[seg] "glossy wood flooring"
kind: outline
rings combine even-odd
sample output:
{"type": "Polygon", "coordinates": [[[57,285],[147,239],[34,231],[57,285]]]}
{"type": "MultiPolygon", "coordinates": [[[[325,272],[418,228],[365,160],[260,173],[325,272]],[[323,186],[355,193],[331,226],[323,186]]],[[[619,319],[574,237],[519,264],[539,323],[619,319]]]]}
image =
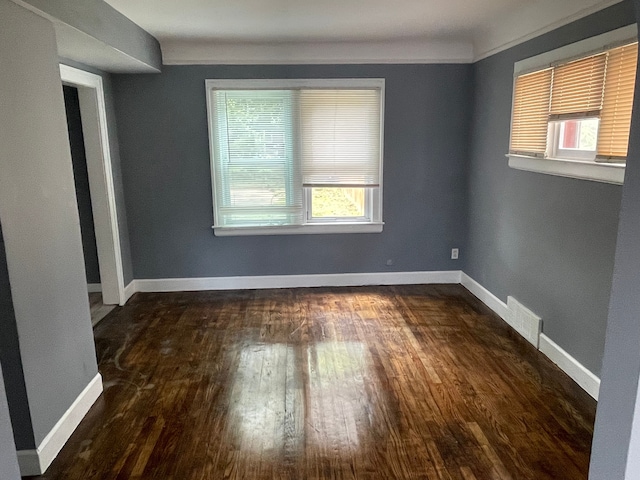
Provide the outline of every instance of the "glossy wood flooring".
{"type": "Polygon", "coordinates": [[[95,328],[97,351],[106,390],[42,479],[436,479],[586,479],[596,403],[459,285],[411,286],[184,293],[174,294],[137,294],[126,306],[115,310],[95,328]]]}

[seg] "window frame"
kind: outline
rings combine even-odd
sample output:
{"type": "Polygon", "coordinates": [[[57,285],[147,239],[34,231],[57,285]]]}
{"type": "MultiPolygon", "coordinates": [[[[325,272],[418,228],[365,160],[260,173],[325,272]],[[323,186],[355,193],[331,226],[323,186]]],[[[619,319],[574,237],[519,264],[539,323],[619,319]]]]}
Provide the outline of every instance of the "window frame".
{"type": "Polygon", "coordinates": [[[379,187],[366,187],[365,217],[355,217],[335,218],[327,217],[311,219],[311,187],[300,185],[303,190],[303,199],[304,223],[300,225],[246,226],[219,226],[214,224],[212,228],[216,236],[237,236],[348,233],[379,233],[383,231],[382,211],[384,136],[385,78],[341,78],[338,79],[205,79],[211,178],[214,221],[215,221],[216,209],[215,148],[213,131],[215,114],[213,94],[214,90],[258,90],[317,89],[377,89],[380,93],[380,136],[379,187]]]}
{"type": "MultiPolygon", "coordinates": [[[[625,162],[609,162],[597,160],[595,154],[590,159],[576,152],[563,152],[559,147],[559,139],[560,127],[559,122],[549,121],[547,141],[547,157],[536,157],[528,155],[512,153],[507,153],[509,167],[516,169],[540,173],[613,184],[624,184],[625,162]]],[[[546,52],[542,54],[519,61],[514,64],[514,73],[511,118],[510,125],[513,125],[513,117],[515,101],[515,87],[518,76],[580,59],[636,41],[638,36],[638,28],[635,23],[621,28],[546,52]]],[[[580,116],[575,119],[580,120],[590,118],[580,116]]],[[[511,140],[511,131],[509,136],[511,140]]]]}
{"type": "MultiPolygon", "coordinates": [[[[375,188],[365,188],[364,207],[364,215],[357,217],[312,217],[313,204],[312,199],[313,194],[312,191],[313,187],[304,187],[305,205],[305,214],[306,222],[313,225],[351,223],[369,223],[373,221],[374,217],[374,192],[375,188]]],[[[349,187],[341,187],[344,188],[351,188],[349,187]]],[[[314,187],[316,188],[323,188],[321,187],[314,187]]]]}
{"type": "Polygon", "coordinates": [[[547,159],[556,160],[579,160],[583,161],[596,162],[597,149],[592,151],[577,148],[573,149],[560,148],[560,142],[566,122],[575,120],[579,121],[588,120],[595,117],[581,117],[576,119],[556,121],[549,121],[547,140],[547,149],[548,155],[547,159]]]}

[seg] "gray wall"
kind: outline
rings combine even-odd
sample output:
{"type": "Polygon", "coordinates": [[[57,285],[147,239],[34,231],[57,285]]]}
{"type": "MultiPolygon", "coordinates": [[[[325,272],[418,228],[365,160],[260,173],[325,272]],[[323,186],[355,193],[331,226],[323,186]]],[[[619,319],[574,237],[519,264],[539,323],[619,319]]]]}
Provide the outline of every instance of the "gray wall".
{"type": "Polygon", "coordinates": [[[14,420],[15,442],[19,449],[30,449],[35,448],[35,444],[22,365],[16,320],[14,311],[5,249],[1,224],[0,226],[0,362],[4,379],[3,385],[7,387],[7,398],[9,409],[14,420]]]}
{"type": "MultiPolygon", "coordinates": [[[[4,480],[16,480],[20,478],[16,452],[16,447],[14,442],[10,416],[7,404],[7,399],[5,393],[5,387],[0,374],[0,478],[4,480]]],[[[0,373],[2,372],[2,368],[0,368],[0,373]]]]}
{"type": "Polygon", "coordinates": [[[471,85],[471,65],[420,65],[356,66],[166,66],[160,75],[113,75],[118,131],[135,279],[147,278],[397,271],[448,270],[463,268],[466,249],[465,241],[467,136],[471,85]],[[302,78],[306,77],[382,77],[386,79],[384,175],[384,232],[380,234],[306,235],[288,236],[215,237],[210,229],[213,222],[204,79],[211,78],[302,78]],[[460,247],[462,257],[457,261],[450,260],[451,247],[460,247]],[[386,267],[386,259],[393,259],[395,265],[386,267]]]}
{"type": "Polygon", "coordinates": [[[17,333],[35,445],[39,445],[54,426],[98,372],[90,318],[78,215],[57,55],[56,41],[52,23],[7,0],[0,0],[0,64],[12,66],[0,70],[0,211],[17,333]]]}
{"type": "MultiPolygon", "coordinates": [[[[640,287],[640,96],[640,74],[636,79],[636,91],[630,143],[623,192],[610,307],[607,329],[606,345],[603,362],[601,391],[596,420],[590,472],[590,478],[594,480],[616,480],[621,479],[634,480],[640,478],[640,398],[638,394],[638,380],[640,376],[640,287]]],[[[636,18],[640,19],[640,0],[635,0],[636,18]]]]}
{"type": "Polygon", "coordinates": [[[509,168],[505,156],[508,151],[514,62],[634,22],[633,3],[625,1],[605,10],[483,60],[474,65],[475,89],[469,170],[469,249],[466,273],[504,301],[508,295],[514,296],[543,318],[543,332],[595,374],[600,374],[622,187],[593,182],[520,171],[509,168]]]}
{"type": "Polygon", "coordinates": [[[102,71],[67,59],[61,58],[60,63],[70,66],[101,76],[104,90],[107,119],[107,126],[109,134],[109,143],[111,158],[117,216],[119,231],[119,238],[122,257],[124,282],[125,286],[133,280],[133,275],[130,244],[129,237],[129,231],[122,178],[120,151],[116,122],[111,75],[102,71]]]}
{"type": "Polygon", "coordinates": [[[75,188],[80,224],[87,282],[93,284],[100,283],[100,276],[91,199],[82,126],[77,88],[64,85],[64,99],[73,168],[75,188]]]}

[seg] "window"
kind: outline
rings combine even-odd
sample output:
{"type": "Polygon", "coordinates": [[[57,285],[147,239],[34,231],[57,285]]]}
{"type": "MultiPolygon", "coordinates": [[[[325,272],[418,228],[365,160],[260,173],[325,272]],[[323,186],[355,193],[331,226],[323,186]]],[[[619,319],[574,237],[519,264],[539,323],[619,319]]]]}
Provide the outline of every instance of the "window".
{"type": "Polygon", "coordinates": [[[512,167],[559,175],[622,184],[630,129],[638,50],[635,25],[581,42],[516,64],[509,158],[512,167]]]}
{"type": "Polygon", "coordinates": [[[235,235],[380,232],[382,228],[382,156],[384,80],[380,79],[319,80],[206,80],[212,167],[214,214],[214,230],[217,235],[235,235]]]}

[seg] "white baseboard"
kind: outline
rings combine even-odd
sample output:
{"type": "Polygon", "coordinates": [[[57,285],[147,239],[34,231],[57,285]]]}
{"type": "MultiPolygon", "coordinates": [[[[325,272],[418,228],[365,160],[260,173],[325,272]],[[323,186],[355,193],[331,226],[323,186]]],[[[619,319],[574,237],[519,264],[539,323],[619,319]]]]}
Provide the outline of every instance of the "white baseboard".
{"type": "Polygon", "coordinates": [[[102,378],[99,372],[89,383],[35,450],[21,450],[17,452],[21,476],[30,476],[43,474],[65,444],[94,403],[103,391],[102,378]]]}
{"type": "Polygon", "coordinates": [[[591,396],[596,400],[598,400],[600,384],[600,379],[568,353],[544,334],[540,334],[540,351],[544,354],[570,377],[591,396]]]}
{"type": "Polygon", "coordinates": [[[505,302],[502,301],[479,283],[463,272],[461,273],[461,284],[501,318],[506,321],[508,317],[508,308],[505,302]]]}
{"type": "Polygon", "coordinates": [[[121,306],[125,304],[136,292],[137,290],[136,280],[133,280],[125,287],[124,292],[124,301],[121,306]]]}
{"type": "MultiPolygon", "coordinates": [[[[600,379],[585,367],[567,352],[550,339],[547,335],[541,333],[539,339],[539,351],[545,355],[571,378],[592,397],[597,400],[599,393],[600,379]]],[[[463,272],[461,274],[461,284],[487,306],[506,322],[508,314],[508,309],[507,304],[494,295],[488,290],[476,281],[463,272]]]]}
{"type": "Polygon", "coordinates": [[[134,280],[136,292],[164,292],[187,291],[216,290],[247,289],[289,288],[306,287],[384,285],[417,284],[455,284],[460,283],[461,271],[421,271],[417,272],[346,273],[340,274],[249,276],[221,277],[187,278],[143,279],[134,280]]]}
{"type": "Polygon", "coordinates": [[[101,283],[89,283],[87,286],[88,293],[97,293],[102,292],[102,287],[101,283]]]}

